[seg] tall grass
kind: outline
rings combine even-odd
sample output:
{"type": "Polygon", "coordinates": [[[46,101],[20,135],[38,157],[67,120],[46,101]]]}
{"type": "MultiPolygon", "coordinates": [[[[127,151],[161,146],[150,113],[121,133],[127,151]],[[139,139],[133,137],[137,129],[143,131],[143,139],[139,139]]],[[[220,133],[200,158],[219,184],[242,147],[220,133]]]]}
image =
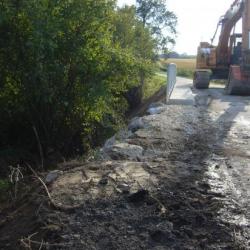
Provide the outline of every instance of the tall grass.
{"type": "Polygon", "coordinates": [[[166,84],[167,79],[165,73],[159,72],[155,72],[155,73],[151,78],[146,81],[143,91],[143,98],[145,99],[151,96],[157,92],[164,84],[166,84]]]}

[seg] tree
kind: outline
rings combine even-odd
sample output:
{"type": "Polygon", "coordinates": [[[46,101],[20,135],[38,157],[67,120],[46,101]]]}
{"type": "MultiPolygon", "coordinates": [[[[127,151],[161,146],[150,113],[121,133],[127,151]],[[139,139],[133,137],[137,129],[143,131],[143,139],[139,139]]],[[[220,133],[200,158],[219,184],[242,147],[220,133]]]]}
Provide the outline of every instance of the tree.
{"type": "Polygon", "coordinates": [[[118,9],[116,13],[115,29],[114,36],[115,40],[120,44],[122,48],[128,50],[137,60],[152,61],[154,57],[155,41],[148,27],[145,27],[141,21],[137,19],[136,12],[136,8],[133,6],[125,6],[125,7],[118,9]]]}
{"type": "Polygon", "coordinates": [[[115,24],[115,30],[114,37],[116,41],[120,44],[122,48],[126,50],[129,55],[136,61],[137,67],[137,77],[132,80],[137,81],[137,87],[133,88],[129,93],[128,98],[131,105],[133,107],[139,104],[142,98],[142,89],[144,85],[145,77],[152,75],[152,62],[154,58],[154,51],[156,47],[155,39],[153,38],[149,28],[144,25],[141,20],[139,20],[136,14],[136,10],[135,6],[127,6],[118,9],[116,13],[115,24]]]}
{"type": "Polygon", "coordinates": [[[150,75],[157,37],[157,24],[166,23],[160,20],[164,13],[159,13],[159,6],[155,4],[154,11],[158,11],[158,18],[154,18],[150,10],[146,12],[134,7],[127,7],[123,9],[116,9],[115,0],[22,0],[13,1],[2,0],[0,6],[0,107],[0,155],[12,151],[21,154],[35,155],[42,149],[44,157],[52,152],[59,152],[66,156],[70,156],[75,153],[84,152],[91,146],[95,146],[117,129],[127,109],[127,103],[124,97],[128,90],[136,86],[143,87],[145,78],[150,75]]]}
{"type": "Polygon", "coordinates": [[[132,85],[138,71],[136,62],[118,43],[114,42],[114,27],[113,20],[115,13],[115,0],[109,0],[23,0],[13,1],[3,0],[0,5],[0,110],[0,152],[14,151],[19,150],[34,155],[37,151],[37,145],[38,137],[44,153],[55,151],[68,155],[73,153],[86,151],[89,144],[93,146],[98,144],[106,131],[113,133],[126,110],[127,105],[123,95],[132,85]]]}
{"type": "Polygon", "coordinates": [[[136,11],[137,15],[142,22],[144,27],[148,27],[151,31],[153,35],[157,42],[158,47],[156,47],[164,53],[167,49],[169,44],[175,44],[176,27],[177,23],[177,17],[173,12],[168,10],[164,0],[136,0],[136,11]]]}

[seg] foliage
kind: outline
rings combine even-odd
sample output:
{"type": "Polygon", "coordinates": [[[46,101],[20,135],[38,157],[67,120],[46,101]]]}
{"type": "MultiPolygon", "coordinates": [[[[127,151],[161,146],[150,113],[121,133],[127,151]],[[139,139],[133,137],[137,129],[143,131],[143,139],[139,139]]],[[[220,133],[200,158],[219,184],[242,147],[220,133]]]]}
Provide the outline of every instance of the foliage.
{"type": "Polygon", "coordinates": [[[0,179],[0,192],[6,192],[6,189],[7,191],[10,187],[10,184],[8,180],[4,179],[0,179]]]}
{"type": "MultiPolygon", "coordinates": [[[[151,14],[147,16],[147,24],[139,19],[135,7],[127,7],[120,9],[116,9],[115,0],[20,0],[14,1],[2,0],[0,6],[0,124],[0,153],[4,154],[16,152],[23,158],[27,155],[37,155],[41,146],[45,158],[52,153],[59,152],[65,156],[86,152],[89,148],[97,145],[107,136],[111,135],[121,124],[128,106],[127,102],[124,97],[128,90],[139,85],[152,73],[152,65],[156,44],[156,37],[152,35],[156,23],[167,25],[159,18],[153,20],[151,14]]],[[[166,17],[171,19],[170,13],[165,13],[166,17]]]]}
{"type": "Polygon", "coordinates": [[[137,11],[136,11],[138,16],[142,22],[144,27],[149,27],[157,42],[158,49],[164,52],[167,51],[169,44],[175,44],[175,40],[177,19],[176,15],[172,12],[167,9],[166,2],[165,0],[136,0],[137,11]]]}
{"type": "Polygon", "coordinates": [[[113,42],[113,29],[114,1],[73,0],[23,0],[12,2],[5,0],[0,5],[1,18],[0,23],[0,102],[1,106],[0,115],[0,147],[13,146],[21,147],[26,146],[27,150],[36,150],[37,140],[41,141],[45,153],[52,148],[60,151],[67,152],[72,149],[81,151],[82,143],[86,145],[93,141],[98,129],[115,125],[127,108],[122,95],[131,85],[130,78],[134,78],[137,70],[137,65],[134,59],[120,48],[119,44],[113,42]],[[38,139],[34,131],[37,131],[38,139]]]}
{"type": "Polygon", "coordinates": [[[145,28],[143,24],[136,16],[136,10],[135,6],[126,6],[117,10],[115,24],[116,29],[114,35],[115,40],[121,44],[122,48],[126,49],[129,54],[133,55],[138,65],[140,72],[136,79],[142,87],[144,84],[144,79],[148,77],[152,74],[153,63],[154,57],[154,51],[156,47],[155,39],[151,35],[150,31],[146,26],[145,28]]]}
{"type": "Polygon", "coordinates": [[[145,83],[144,89],[143,90],[145,99],[153,95],[157,91],[164,85],[166,85],[167,77],[166,79],[166,74],[158,72],[156,72],[152,77],[147,79],[145,83]]]}
{"type": "Polygon", "coordinates": [[[180,54],[174,51],[170,51],[172,52],[168,52],[167,54],[162,54],[162,56],[161,54],[162,58],[168,59],[167,58],[173,59],[171,58],[182,59],[195,59],[196,57],[196,55],[190,55],[186,53],[182,53],[180,54]]]}

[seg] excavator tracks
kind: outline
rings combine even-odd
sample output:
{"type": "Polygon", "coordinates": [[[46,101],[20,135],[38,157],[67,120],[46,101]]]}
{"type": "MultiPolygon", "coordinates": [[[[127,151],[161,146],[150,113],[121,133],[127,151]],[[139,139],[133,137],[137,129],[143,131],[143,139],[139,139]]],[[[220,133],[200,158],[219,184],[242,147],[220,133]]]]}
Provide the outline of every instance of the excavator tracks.
{"type": "Polygon", "coordinates": [[[197,89],[207,89],[209,87],[210,77],[210,72],[208,71],[202,70],[204,71],[195,71],[194,76],[193,82],[193,86],[197,89]]]}

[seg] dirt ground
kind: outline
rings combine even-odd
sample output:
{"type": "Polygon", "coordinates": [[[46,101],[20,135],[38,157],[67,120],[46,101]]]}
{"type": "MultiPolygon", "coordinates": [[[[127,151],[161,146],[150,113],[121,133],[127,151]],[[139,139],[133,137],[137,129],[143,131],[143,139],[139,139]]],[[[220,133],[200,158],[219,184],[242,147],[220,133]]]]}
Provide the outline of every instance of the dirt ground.
{"type": "MultiPolygon", "coordinates": [[[[167,249],[250,249],[250,138],[250,98],[226,96],[221,88],[212,88],[204,91],[192,91],[193,101],[186,101],[182,99],[173,100],[170,104],[161,106],[161,114],[143,116],[130,131],[123,131],[107,141],[102,150],[90,161],[74,168],[63,167],[54,180],[47,184],[54,207],[48,205],[49,201],[41,197],[35,209],[38,228],[31,228],[22,244],[16,242],[11,235],[5,235],[7,226],[0,227],[0,249],[69,249],[73,250],[92,249],[122,249],[152,249],[156,250],[167,249]],[[32,236],[36,232],[40,233],[32,236]]],[[[176,86],[183,90],[190,89],[190,81],[176,86]]]]}

